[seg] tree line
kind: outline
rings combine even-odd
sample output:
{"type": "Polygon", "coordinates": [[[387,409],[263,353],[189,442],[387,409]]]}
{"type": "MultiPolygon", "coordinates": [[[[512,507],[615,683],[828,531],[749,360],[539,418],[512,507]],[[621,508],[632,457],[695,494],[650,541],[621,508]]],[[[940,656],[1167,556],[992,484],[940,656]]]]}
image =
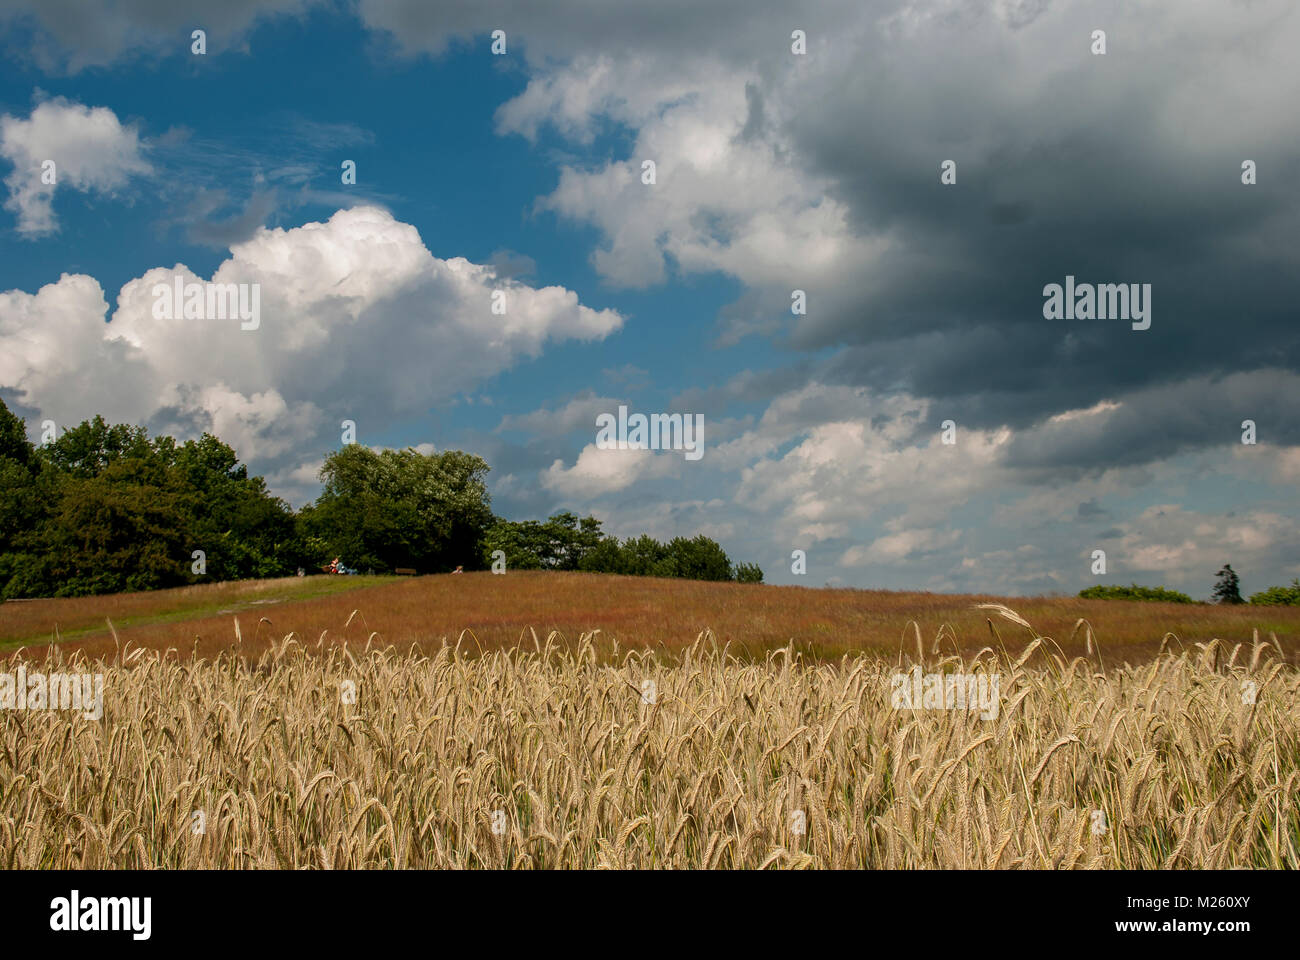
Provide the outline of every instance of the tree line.
{"type": "Polygon", "coordinates": [[[677,537],[665,544],[645,535],[624,540],[601,534],[599,521],[593,517],[579,518],[571,512],[562,512],[543,522],[498,520],[487,531],[483,544],[486,558],[503,560],[510,569],[556,569],[660,577],[676,577],[714,581],[762,582],[763,573],[757,565],[746,563],[733,564],[716,541],[702,535],[691,538],[677,537]]]}
{"type": "Polygon", "coordinates": [[[485,480],[490,468],[481,457],[453,449],[424,455],[412,449],[375,451],[352,443],[327,456],[321,471],[321,496],[297,512],[269,491],[262,477],[250,475],[231,447],[210,433],[181,443],[169,436],[150,437],[143,427],[109,424],[99,415],[38,446],[28,441],[25,423],[0,400],[0,598],[71,596],[171,587],[200,582],[292,575],[299,567],[314,572],[337,555],[354,569],[385,573],[405,568],[424,573],[484,569],[503,559],[507,569],[554,569],[761,583],[762,571],[752,564],[733,564],[717,542],[703,536],[659,542],[647,536],[624,540],[602,533],[600,520],[564,512],[543,521],[510,521],[493,515],[485,480]]]}
{"type": "MultiPolygon", "coordinates": [[[[1218,572],[1212,594],[1212,603],[1230,605],[1247,603],[1263,606],[1300,606],[1300,578],[1293,579],[1289,586],[1273,586],[1250,596],[1248,600],[1243,598],[1240,591],[1240,578],[1228,563],[1218,572]]],[[[1189,595],[1162,587],[1147,587],[1134,584],[1129,586],[1117,585],[1100,585],[1088,588],[1079,593],[1079,597],[1094,599],[1118,599],[1188,603],[1197,603],[1189,595]]]]}

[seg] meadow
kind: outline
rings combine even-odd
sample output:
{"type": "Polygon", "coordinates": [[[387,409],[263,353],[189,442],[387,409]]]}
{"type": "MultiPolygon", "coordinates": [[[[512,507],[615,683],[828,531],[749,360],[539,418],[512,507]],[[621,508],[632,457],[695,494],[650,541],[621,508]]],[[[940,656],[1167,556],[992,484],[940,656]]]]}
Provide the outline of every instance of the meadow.
{"type": "Polygon", "coordinates": [[[762,661],[767,651],[790,646],[809,657],[834,660],[849,652],[894,656],[904,642],[910,646],[913,624],[928,636],[944,633],[944,647],[972,654],[992,639],[989,616],[978,603],[1010,604],[1072,657],[1086,650],[1085,618],[1109,663],[1148,661],[1166,643],[1179,648],[1217,638],[1232,643],[1276,635],[1290,663],[1300,647],[1300,608],[1163,603],[1052,597],[1021,598],[743,584],[576,573],[513,571],[499,576],[486,572],[413,578],[320,576],[226,583],[138,593],[0,604],[0,650],[24,647],[35,657],[57,638],[66,652],[79,648],[94,658],[115,653],[114,634],[132,645],[211,658],[238,645],[245,655],[255,655],[290,633],[305,641],[364,643],[371,635],[402,650],[436,647],[444,638],[461,639],[468,650],[502,650],[556,631],[568,642],[590,633],[601,656],[612,655],[613,645],[677,652],[706,628],[735,654],[762,661]]]}
{"type": "Polygon", "coordinates": [[[950,649],[946,632],[924,637],[914,627],[909,650],[888,658],[860,651],[829,662],[787,647],[742,657],[709,632],[675,648],[598,653],[595,638],[528,637],[524,645],[480,653],[461,638],[420,652],[371,638],[355,645],[282,636],[259,653],[222,652],[214,659],[170,656],[126,642],[98,663],[56,648],[27,670],[104,671],[103,719],[64,710],[10,711],[0,717],[0,867],[22,868],[1199,868],[1300,866],[1300,681],[1275,640],[1169,644],[1140,666],[1104,664],[1099,647],[1070,658],[1010,609],[994,606],[975,611],[992,622],[991,643],[970,657],[950,649]],[[1000,708],[990,720],[969,709],[898,709],[891,693],[892,675],[911,669],[999,677],[1000,708]]]}

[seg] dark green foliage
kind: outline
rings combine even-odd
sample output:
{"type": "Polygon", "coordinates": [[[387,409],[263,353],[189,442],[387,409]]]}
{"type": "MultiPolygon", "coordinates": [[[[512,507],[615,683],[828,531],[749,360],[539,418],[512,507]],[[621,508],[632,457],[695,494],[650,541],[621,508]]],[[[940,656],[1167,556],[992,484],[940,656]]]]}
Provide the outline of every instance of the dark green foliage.
{"type": "Polygon", "coordinates": [[[189,583],[290,575],[300,565],[314,572],[337,555],[350,568],[386,572],[403,566],[423,573],[488,567],[496,550],[505,551],[507,569],[583,570],[663,577],[761,582],[762,572],[750,564],[733,568],[722,548],[708,537],[677,538],[665,545],[647,536],[622,541],[602,534],[600,521],[564,511],[544,521],[511,522],[492,517],[485,479],[489,467],[480,457],[454,450],[425,455],[412,449],[375,451],[353,443],[327,456],[321,472],[322,494],[296,515],[240,463],[234,450],[211,434],[180,444],[167,435],[151,439],[142,427],[108,424],[99,416],[75,426],[49,444],[36,448],[27,440],[25,424],[0,401],[0,593],[4,598],[84,595],[177,586],[189,583]],[[196,575],[192,566],[196,549],[204,551],[205,573],[196,575]]]}
{"type": "Polygon", "coordinates": [[[618,537],[604,537],[595,547],[584,556],[579,565],[579,569],[585,572],[612,573],[625,573],[623,558],[623,552],[618,537]]]}
{"type": "Polygon", "coordinates": [[[538,569],[578,570],[599,573],[722,581],[739,579],[743,570],[745,582],[762,582],[762,571],[754,564],[741,564],[733,570],[731,562],[719,544],[702,534],[690,539],[679,537],[665,544],[645,535],[621,541],[616,537],[602,535],[600,521],[593,517],[579,518],[566,510],[543,522],[531,521],[514,522],[498,519],[488,530],[483,540],[482,559],[485,564],[491,564],[493,551],[504,552],[507,570],[538,569]]]}
{"type": "Polygon", "coordinates": [[[644,534],[635,538],[629,538],[623,542],[616,568],[613,572],[637,576],[674,577],[678,575],[677,569],[668,555],[668,550],[665,545],[644,534]]]}
{"type": "Polygon", "coordinates": [[[35,459],[35,452],[31,443],[27,440],[24,421],[12,413],[0,399],[0,461],[12,461],[24,467],[32,466],[35,459]]]}
{"type": "Polygon", "coordinates": [[[424,455],[412,449],[375,451],[357,444],[350,444],[327,457],[321,472],[324,490],[315,503],[302,511],[302,520],[311,544],[325,548],[318,564],[339,555],[349,567],[387,572],[399,567],[413,568],[422,573],[445,572],[459,565],[471,569],[483,567],[480,543],[493,518],[485,480],[489,467],[480,457],[454,450],[424,455]]]}
{"type": "Polygon", "coordinates": [[[667,553],[675,569],[675,576],[698,580],[724,581],[733,579],[731,562],[718,543],[705,536],[699,535],[690,539],[679,537],[673,539],[667,546],[667,553]]]}
{"type": "Polygon", "coordinates": [[[33,559],[25,552],[30,548],[31,533],[45,520],[52,478],[42,472],[42,465],[31,443],[27,440],[24,423],[0,400],[0,597],[26,595],[10,591],[9,586],[15,575],[22,573],[26,578],[33,559]]]}
{"type": "Polygon", "coordinates": [[[1093,599],[1113,599],[1186,603],[1195,603],[1193,599],[1186,594],[1161,587],[1150,587],[1140,586],[1135,583],[1130,586],[1114,585],[1100,585],[1088,588],[1079,593],[1079,597],[1093,599]]]}
{"type": "Polygon", "coordinates": [[[177,586],[187,583],[280,575],[292,572],[303,556],[292,513],[284,502],[269,495],[261,478],[250,478],[230,447],[210,435],[179,445],[170,437],[149,438],[144,428],[108,424],[98,416],[69,430],[49,444],[34,449],[27,441],[22,423],[0,401],[0,593],[5,597],[82,595],[177,586]],[[206,573],[200,577],[191,571],[195,549],[206,553],[206,573]]]}
{"type": "Polygon", "coordinates": [[[482,548],[484,563],[490,564],[494,551],[503,551],[508,570],[537,569],[578,570],[584,561],[602,542],[600,521],[593,517],[579,518],[566,510],[544,521],[511,521],[496,519],[485,535],[482,548]]]}
{"type": "Polygon", "coordinates": [[[1225,564],[1218,573],[1213,595],[1214,602],[1221,604],[1240,604],[1244,602],[1240,592],[1240,584],[1238,575],[1234,572],[1229,564],[1225,564]]]}
{"type": "Polygon", "coordinates": [[[35,526],[42,514],[38,485],[40,466],[33,447],[27,439],[23,421],[17,417],[0,400],[0,556],[10,553],[19,535],[35,526]]]}

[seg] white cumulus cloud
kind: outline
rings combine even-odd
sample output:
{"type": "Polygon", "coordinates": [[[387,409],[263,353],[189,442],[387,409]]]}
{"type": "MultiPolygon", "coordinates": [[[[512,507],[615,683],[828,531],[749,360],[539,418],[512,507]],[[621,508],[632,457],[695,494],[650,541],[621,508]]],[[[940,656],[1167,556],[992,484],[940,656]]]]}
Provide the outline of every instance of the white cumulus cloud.
{"type": "Polygon", "coordinates": [[[142,143],[136,130],[121,123],[113,111],[105,107],[91,107],[57,98],[38,104],[26,119],[8,115],[0,116],[0,153],[14,168],[4,180],[9,196],[4,206],[16,215],[18,233],[33,237],[55,233],[59,227],[51,204],[57,187],[65,186],[87,193],[111,195],[125,186],[131,176],[149,174],[152,168],[142,153],[142,143]],[[53,161],[52,178],[47,175],[46,161],[53,161]]]}
{"type": "Polygon", "coordinates": [[[104,293],[94,278],[67,274],[33,294],[17,289],[0,294],[0,387],[12,392],[19,404],[67,426],[100,412],[114,421],[139,423],[185,435],[208,429],[230,442],[241,456],[262,469],[290,471],[338,445],[342,419],[355,419],[360,443],[402,418],[412,418],[562,340],[597,341],[622,327],[618,312],[584,307],[573,291],[558,287],[535,288],[495,276],[491,268],[460,258],[438,259],[426,249],[416,229],[377,207],[356,207],[292,229],[260,229],[249,241],[236,245],[211,278],[198,277],[183,264],[152,269],[123,285],[109,324],[104,293]],[[185,281],[260,284],[261,326],[243,331],[239,320],[155,317],[153,289],[178,277],[185,281]],[[506,315],[492,313],[492,291],[506,291],[506,315]]]}

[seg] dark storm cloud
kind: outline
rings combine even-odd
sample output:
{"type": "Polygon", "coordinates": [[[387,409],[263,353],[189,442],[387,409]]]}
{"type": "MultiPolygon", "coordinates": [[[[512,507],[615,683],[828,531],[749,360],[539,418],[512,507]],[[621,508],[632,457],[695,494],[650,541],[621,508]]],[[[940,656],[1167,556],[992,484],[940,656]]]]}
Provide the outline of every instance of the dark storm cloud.
{"type": "MultiPolygon", "coordinates": [[[[893,387],[948,403],[972,426],[1024,426],[1055,413],[1157,385],[1268,367],[1300,369],[1300,258],[1292,238],[1300,207],[1300,122],[1283,97],[1300,92],[1300,69],[1274,45],[1256,50],[1253,63],[1233,52],[1271,28],[1295,37],[1297,16],[1276,6],[1203,8],[1179,25],[1117,4],[1079,17],[1075,5],[1017,34],[1012,56],[1007,25],[965,10],[905,38],[868,32],[855,69],[828,69],[820,81],[801,88],[787,128],[808,169],[827,178],[860,235],[889,237],[888,249],[868,277],[845,277],[837,290],[808,291],[832,306],[811,314],[792,336],[799,347],[847,346],[834,368],[841,382],[893,387]],[[1152,326],[1141,332],[1119,319],[1047,320],[1042,316],[1044,286],[1071,275],[1080,283],[1151,283],[1152,326]],[[1110,51],[1094,58],[1087,49],[1091,27],[1106,25],[1110,51]],[[1241,184],[1241,161],[1258,163],[1258,185],[1241,184]],[[956,160],[957,184],[940,185],[940,163],[956,160]]],[[[1125,417],[1133,439],[1146,427],[1167,440],[1130,448],[1124,455],[1138,459],[1177,447],[1217,442],[1207,423],[1174,402],[1125,417]]],[[[1099,440],[1078,453],[1058,448],[1056,455],[1076,463],[1117,446],[1099,440]]],[[[1281,381],[1279,403],[1300,401],[1293,381],[1281,381]]]]}
{"type": "Polygon", "coordinates": [[[1206,377],[1157,386],[1128,395],[1117,407],[1051,421],[1015,435],[1005,455],[1005,465],[1044,479],[1072,479],[1117,467],[1137,465],[1168,458],[1198,447],[1241,445],[1243,420],[1254,420],[1260,458],[1268,462],[1263,445],[1300,445],[1300,423],[1295,419],[1296,398],[1300,396],[1300,375],[1283,370],[1263,370],[1217,378],[1206,377]]]}

